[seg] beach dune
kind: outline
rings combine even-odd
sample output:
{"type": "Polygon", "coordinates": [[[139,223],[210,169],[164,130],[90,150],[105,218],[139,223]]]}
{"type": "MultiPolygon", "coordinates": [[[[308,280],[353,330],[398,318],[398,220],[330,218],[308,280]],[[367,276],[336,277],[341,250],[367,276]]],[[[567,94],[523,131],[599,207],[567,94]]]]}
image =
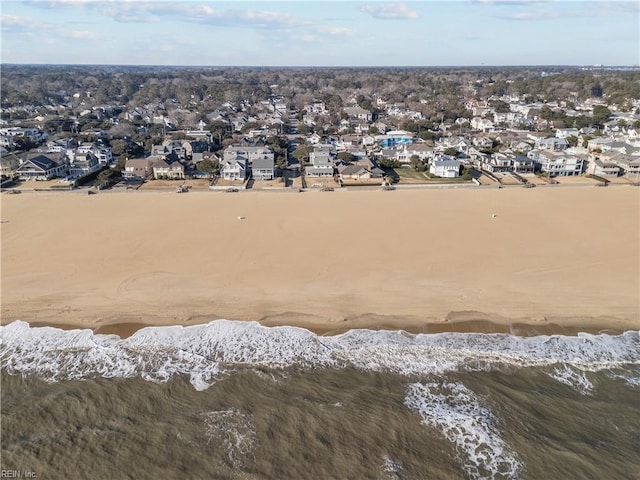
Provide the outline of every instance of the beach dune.
{"type": "Polygon", "coordinates": [[[433,322],[488,320],[499,323],[555,323],[580,327],[639,328],[640,191],[631,185],[606,188],[570,187],[483,189],[457,188],[383,191],[192,193],[181,195],[165,192],[105,192],[89,196],[77,192],[29,193],[2,197],[2,324],[18,319],[37,323],[97,327],[119,324],[140,325],[194,324],[220,318],[262,321],[266,325],[293,324],[327,332],[348,328],[414,328],[433,322]]]}

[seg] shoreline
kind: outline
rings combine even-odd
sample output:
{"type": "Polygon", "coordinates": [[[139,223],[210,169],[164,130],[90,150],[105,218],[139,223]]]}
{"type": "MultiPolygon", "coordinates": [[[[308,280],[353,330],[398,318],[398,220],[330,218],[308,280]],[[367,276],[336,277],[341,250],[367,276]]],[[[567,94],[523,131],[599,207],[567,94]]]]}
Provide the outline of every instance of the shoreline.
{"type": "Polygon", "coordinates": [[[321,334],[335,334],[352,328],[403,329],[414,333],[454,329],[556,331],[554,325],[571,331],[640,330],[640,196],[636,189],[568,187],[557,189],[409,189],[392,192],[350,191],[345,194],[292,195],[288,192],[245,192],[241,195],[178,195],[149,191],[142,195],[62,195],[58,192],[2,197],[2,325],[18,319],[34,324],[65,325],[130,332],[138,326],[190,325],[222,318],[255,321],[267,326],[296,325],[321,334]]]}
{"type": "MultiPolygon", "coordinates": [[[[528,323],[516,322],[508,324],[484,319],[424,323],[420,325],[404,324],[392,318],[385,322],[379,323],[371,320],[366,315],[361,317],[355,326],[350,321],[348,325],[315,325],[302,322],[288,321],[281,322],[268,319],[256,322],[267,328],[284,327],[291,327],[302,328],[320,336],[333,336],[342,334],[352,330],[371,330],[402,331],[413,335],[451,333],[507,334],[522,337],[562,335],[563,336],[576,336],[583,333],[596,335],[600,334],[619,335],[628,331],[636,331],[631,328],[626,328],[622,325],[618,328],[614,328],[604,319],[592,319],[583,326],[579,324],[563,324],[563,319],[557,319],[553,322],[539,323],[528,323]]],[[[38,322],[28,323],[33,328],[50,327],[66,330],[91,329],[96,335],[116,335],[122,339],[128,338],[143,328],[152,327],[172,327],[179,326],[186,327],[206,324],[211,322],[228,320],[226,319],[217,319],[207,322],[199,322],[177,325],[153,324],[126,322],[98,325],[74,324],[68,324],[53,322],[38,322]]],[[[2,326],[8,325],[3,322],[2,326]]]]}

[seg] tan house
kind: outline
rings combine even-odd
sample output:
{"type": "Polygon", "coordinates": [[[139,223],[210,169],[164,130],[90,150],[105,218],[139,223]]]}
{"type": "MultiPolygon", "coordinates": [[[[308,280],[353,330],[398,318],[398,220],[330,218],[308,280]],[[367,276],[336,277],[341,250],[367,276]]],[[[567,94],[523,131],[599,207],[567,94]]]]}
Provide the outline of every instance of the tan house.
{"type": "Polygon", "coordinates": [[[363,165],[354,164],[350,165],[339,165],[337,168],[339,180],[343,182],[368,180],[382,178],[384,173],[382,170],[376,167],[370,168],[363,165]]]}
{"type": "Polygon", "coordinates": [[[152,167],[154,179],[158,180],[158,179],[181,180],[185,179],[185,172],[184,167],[179,161],[175,161],[169,164],[167,160],[162,159],[153,163],[152,167]]]}
{"type": "Polygon", "coordinates": [[[150,176],[153,172],[152,167],[152,160],[148,158],[138,158],[136,159],[127,159],[125,163],[125,167],[122,173],[123,178],[128,179],[144,179],[150,176]]]}

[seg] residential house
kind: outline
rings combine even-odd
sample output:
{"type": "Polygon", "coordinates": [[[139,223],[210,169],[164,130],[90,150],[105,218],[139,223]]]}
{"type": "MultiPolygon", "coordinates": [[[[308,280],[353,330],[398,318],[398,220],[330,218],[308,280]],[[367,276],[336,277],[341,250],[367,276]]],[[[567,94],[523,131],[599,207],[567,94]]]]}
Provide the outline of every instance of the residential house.
{"type": "Polygon", "coordinates": [[[367,122],[371,122],[372,118],[372,113],[368,110],[358,107],[344,107],[343,110],[348,116],[349,118],[367,121],[367,122]]]}
{"type": "Polygon", "coordinates": [[[241,157],[236,157],[229,159],[225,159],[223,158],[220,164],[220,175],[223,179],[231,181],[245,181],[248,175],[248,164],[246,159],[241,157]]]}
{"type": "Polygon", "coordinates": [[[370,146],[375,145],[376,141],[374,136],[370,135],[367,134],[362,137],[362,144],[365,146],[370,146]]]}
{"type": "Polygon", "coordinates": [[[90,153],[91,153],[97,158],[99,163],[104,166],[105,165],[110,165],[113,161],[113,155],[110,148],[103,146],[94,146],[90,153]]]}
{"type": "Polygon", "coordinates": [[[495,130],[495,125],[491,120],[479,117],[473,117],[471,121],[471,129],[478,130],[484,132],[491,132],[495,130]]]}
{"type": "Polygon", "coordinates": [[[318,115],[322,115],[328,113],[326,106],[324,102],[318,100],[314,100],[311,104],[307,105],[305,105],[304,110],[305,110],[309,113],[318,115]]]}
{"type": "Polygon", "coordinates": [[[494,124],[506,124],[512,127],[527,123],[526,117],[522,114],[518,112],[512,112],[500,113],[496,112],[494,115],[494,124]]]}
{"type": "Polygon", "coordinates": [[[160,159],[153,162],[152,167],[154,179],[161,179],[178,180],[185,179],[185,172],[184,165],[177,160],[170,163],[165,159],[160,159]]]}
{"type": "Polygon", "coordinates": [[[246,165],[251,165],[256,159],[269,158],[274,161],[274,153],[270,148],[262,146],[229,146],[224,150],[223,155],[224,160],[242,159],[246,160],[246,165]]]}
{"type": "Polygon", "coordinates": [[[482,164],[482,169],[491,172],[495,173],[500,172],[508,172],[513,170],[513,166],[512,157],[503,153],[495,153],[485,158],[482,164]]]}
{"type": "Polygon", "coordinates": [[[637,179],[640,174],[640,155],[631,155],[619,153],[612,151],[600,155],[602,161],[606,163],[612,163],[620,167],[621,171],[621,174],[635,177],[637,179]]]}
{"type": "Polygon", "coordinates": [[[541,171],[552,177],[557,176],[570,176],[582,174],[584,169],[584,160],[582,157],[561,151],[545,150],[533,150],[526,155],[531,159],[535,161],[541,171]]]}
{"type": "Polygon", "coordinates": [[[92,152],[88,152],[83,154],[75,154],[70,160],[68,170],[69,177],[74,178],[81,178],[101,168],[101,165],[97,157],[92,152]]]}
{"type": "Polygon", "coordinates": [[[348,149],[361,143],[361,138],[356,135],[343,135],[335,142],[335,146],[338,151],[344,151],[348,149]]]}
{"type": "Polygon", "coordinates": [[[2,147],[8,150],[12,148],[14,144],[13,140],[13,136],[8,135],[0,134],[0,147],[2,147]]]}
{"type": "Polygon", "coordinates": [[[11,176],[17,169],[20,165],[20,159],[14,154],[8,154],[0,156],[0,174],[7,176],[11,176]]]}
{"type": "Polygon", "coordinates": [[[152,164],[154,163],[150,156],[146,158],[126,159],[124,170],[122,172],[123,178],[131,180],[137,179],[138,180],[142,180],[150,176],[153,172],[152,164]]]}
{"type": "Polygon", "coordinates": [[[392,148],[397,146],[406,145],[413,143],[414,135],[410,132],[399,130],[393,130],[395,131],[390,131],[383,135],[376,136],[376,139],[379,143],[382,148],[392,148]]]}
{"type": "Polygon", "coordinates": [[[25,161],[15,170],[21,180],[48,180],[57,177],[61,177],[65,175],[68,167],[65,164],[59,163],[44,155],[39,155],[25,161]]]}
{"type": "Polygon", "coordinates": [[[251,172],[253,179],[258,180],[270,180],[274,178],[275,174],[275,169],[274,160],[272,156],[266,156],[253,160],[251,167],[251,172]]]}
{"type": "Polygon", "coordinates": [[[513,171],[516,173],[535,173],[535,162],[534,160],[522,155],[516,154],[513,158],[513,171]]]}
{"type": "Polygon", "coordinates": [[[596,159],[589,162],[587,168],[587,172],[596,175],[606,177],[612,176],[616,177],[619,176],[622,171],[621,167],[615,163],[611,162],[606,162],[600,159],[596,159]]]}
{"type": "Polygon", "coordinates": [[[607,146],[614,141],[612,138],[597,137],[592,139],[588,140],[587,149],[591,152],[598,150],[603,151],[603,152],[608,150],[607,146]]]}
{"type": "Polygon", "coordinates": [[[522,141],[516,141],[511,143],[510,147],[515,151],[521,152],[526,154],[527,153],[533,149],[533,148],[529,143],[522,141]]]}
{"type": "Polygon", "coordinates": [[[481,166],[485,159],[489,154],[482,152],[475,147],[470,147],[467,152],[467,155],[470,162],[477,166],[481,166]]]}
{"type": "Polygon", "coordinates": [[[489,149],[493,148],[494,142],[494,141],[491,137],[485,136],[476,136],[472,138],[472,142],[475,147],[479,149],[489,149]]]}
{"type": "Polygon", "coordinates": [[[455,178],[459,176],[460,172],[460,162],[444,155],[438,157],[438,159],[432,161],[429,166],[429,172],[433,175],[440,177],[447,178],[455,178]]]}
{"type": "Polygon", "coordinates": [[[384,172],[380,169],[376,167],[371,168],[357,163],[356,164],[344,165],[339,165],[337,168],[338,176],[341,182],[357,181],[368,180],[377,178],[381,178],[384,176],[384,172]]]}
{"type": "Polygon", "coordinates": [[[626,142],[618,141],[613,141],[609,143],[602,145],[602,152],[614,151],[618,153],[627,154],[632,154],[640,149],[637,148],[630,144],[626,142]]]}
{"type": "Polygon", "coordinates": [[[580,130],[579,130],[575,128],[558,128],[560,129],[556,129],[555,134],[556,137],[565,139],[571,137],[575,137],[577,138],[580,134],[580,130]]]}
{"type": "Polygon", "coordinates": [[[320,143],[322,139],[322,137],[316,133],[313,133],[313,134],[308,137],[307,137],[306,141],[311,144],[314,145],[316,145],[320,143]]]}
{"type": "Polygon", "coordinates": [[[551,137],[546,138],[541,138],[536,141],[534,148],[537,150],[560,151],[565,150],[569,148],[569,144],[565,138],[551,137]]]}
{"type": "Polygon", "coordinates": [[[31,141],[35,143],[39,144],[47,140],[48,136],[47,132],[42,132],[36,128],[10,127],[6,127],[4,128],[0,128],[0,135],[10,137],[27,137],[31,141]]]}
{"type": "Polygon", "coordinates": [[[47,148],[47,153],[60,153],[71,147],[70,146],[71,142],[70,138],[65,140],[59,140],[51,141],[46,144],[47,148]]]}
{"type": "Polygon", "coordinates": [[[334,168],[336,161],[336,149],[331,145],[317,145],[311,153],[310,152],[309,158],[311,166],[305,168],[306,175],[313,177],[330,177],[334,175],[334,168]]]}

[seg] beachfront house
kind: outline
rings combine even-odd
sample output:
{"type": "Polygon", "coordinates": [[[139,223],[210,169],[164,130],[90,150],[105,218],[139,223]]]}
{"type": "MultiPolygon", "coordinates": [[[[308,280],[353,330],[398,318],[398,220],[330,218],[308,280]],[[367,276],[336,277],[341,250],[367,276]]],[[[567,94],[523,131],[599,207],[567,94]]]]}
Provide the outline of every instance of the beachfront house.
{"type": "Polygon", "coordinates": [[[0,174],[7,176],[12,176],[20,165],[20,158],[14,154],[3,154],[0,158],[0,174]]]}
{"type": "Polygon", "coordinates": [[[266,156],[264,157],[255,159],[252,164],[251,169],[252,178],[255,180],[272,180],[275,175],[275,169],[274,160],[272,156],[266,156]]]}
{"type": "Polygon", "coordinates": [[[332,177],[334,174],[334,169],[336,161],[336,151],[334,146],[330,145],[317,145],[309,155],[311,166],[305,168],[305,172],[308,177],[332,177]]]}
{"type": "Polygon", "coordinates": [[[516,154],[513,159],[513,171],[516,173],[534,173],[535,169],[535,161],[523,155],[516,154]]]}
{"type": "Polygon", "coordinates": [[[594,175],[607,177],[612,176],[616,177],[620,175],[621,169],[618,165],[612,162],[606,162],[600,159],[596,159],[588,163],[587,172],[594,175]]]}
{"type": "Polygon", "coordinates": [[[129,180],[142,180],[148,177],[153,173],[152,167],[153,161],[149,158],[138,158],[134,159],[126,159],[124,170],[122,172],[122,178],[129,180]]]}
{"type": "Polygon", "coordinates": [[[236,159],[245,160],[247,165],[251,165],[255,160],[269,158],[274,161],[274,153],[270,148],[261,146],[228,146],[223,153],[223,160],[227,160],[230,161],[236,159]]]}
{"type": "Polygon", "coordinates": [[[69,178],[81,178],[101,168],[101,165],[97,157],[90,151],[84,154],[74,154],[69,162],[68,172],[69,178]]]}
{"type": "Polygon", "coordinates": [[[460,162],[444,156],[440,156],[438,160],[433,160],[430,164],[429,168],[429,172],[433,175],[440,177],[447,178],[455,178],[459,176],[460,172],[460,162]]]}
{"type": "Polygon", "coordinates": [[[339,180],[342,182],[370,180],[373,179],[380,179],[384,176],[384,172],[379,168],[372,165],[365,165],[358,163],[355,164],[345,165],[338,165],[337,169],[339,180]]]}
{"type": "Polygon", "coordinates": [[[617,153],[613,151],[609,151],[600,155],[600,158],[603,162],[615,164],[621,169],[621,174],[629,176],[633,176],[637,179],[640,174],[640,155],[632,155],[617,153]]]}
{"type": "Polygon", "coordinates": [[[53,178],[65,176],[68,167],[63,163],[59,163],[44,155],[39,155],[30,159],[26,160],[17,168],[16,172],[20,180],[49,180],[53,178]]]}
{"type": "Polygon", "coordinates": [[[583,174],[584,164],[584,160],[580,157],[562,151],[544,150],[533,150],[526,155],[531,159],[535,161],[538,166],[540,171],[547,174],[551,177],[558,176],[571,176],[583,174]]]}
{"type": "Polygon", "coordinates": [[[152,167],[154,179],[183,180],[185,179],[185,173],[184,166],[178,161],[169,162],[168,160],[160,159],[153,163],[152,167]]]}
{"type": "Polygon", "coordinates": [[[233,181],[243,181],[247,178],[248,172],[247,160],[239,157],[238,158],[228,159],[223,158],[220,164],[220,175],[224,180],[233,181]]]}
{"type": "Polygon", "coordinates": [[[513,166],[512,157],[506,154],[499,152],[488,156],[483,159],[482,165],[482,169],[491,172],[495,173],[500,172],[508,172],[513,170],[513,166]]]}

